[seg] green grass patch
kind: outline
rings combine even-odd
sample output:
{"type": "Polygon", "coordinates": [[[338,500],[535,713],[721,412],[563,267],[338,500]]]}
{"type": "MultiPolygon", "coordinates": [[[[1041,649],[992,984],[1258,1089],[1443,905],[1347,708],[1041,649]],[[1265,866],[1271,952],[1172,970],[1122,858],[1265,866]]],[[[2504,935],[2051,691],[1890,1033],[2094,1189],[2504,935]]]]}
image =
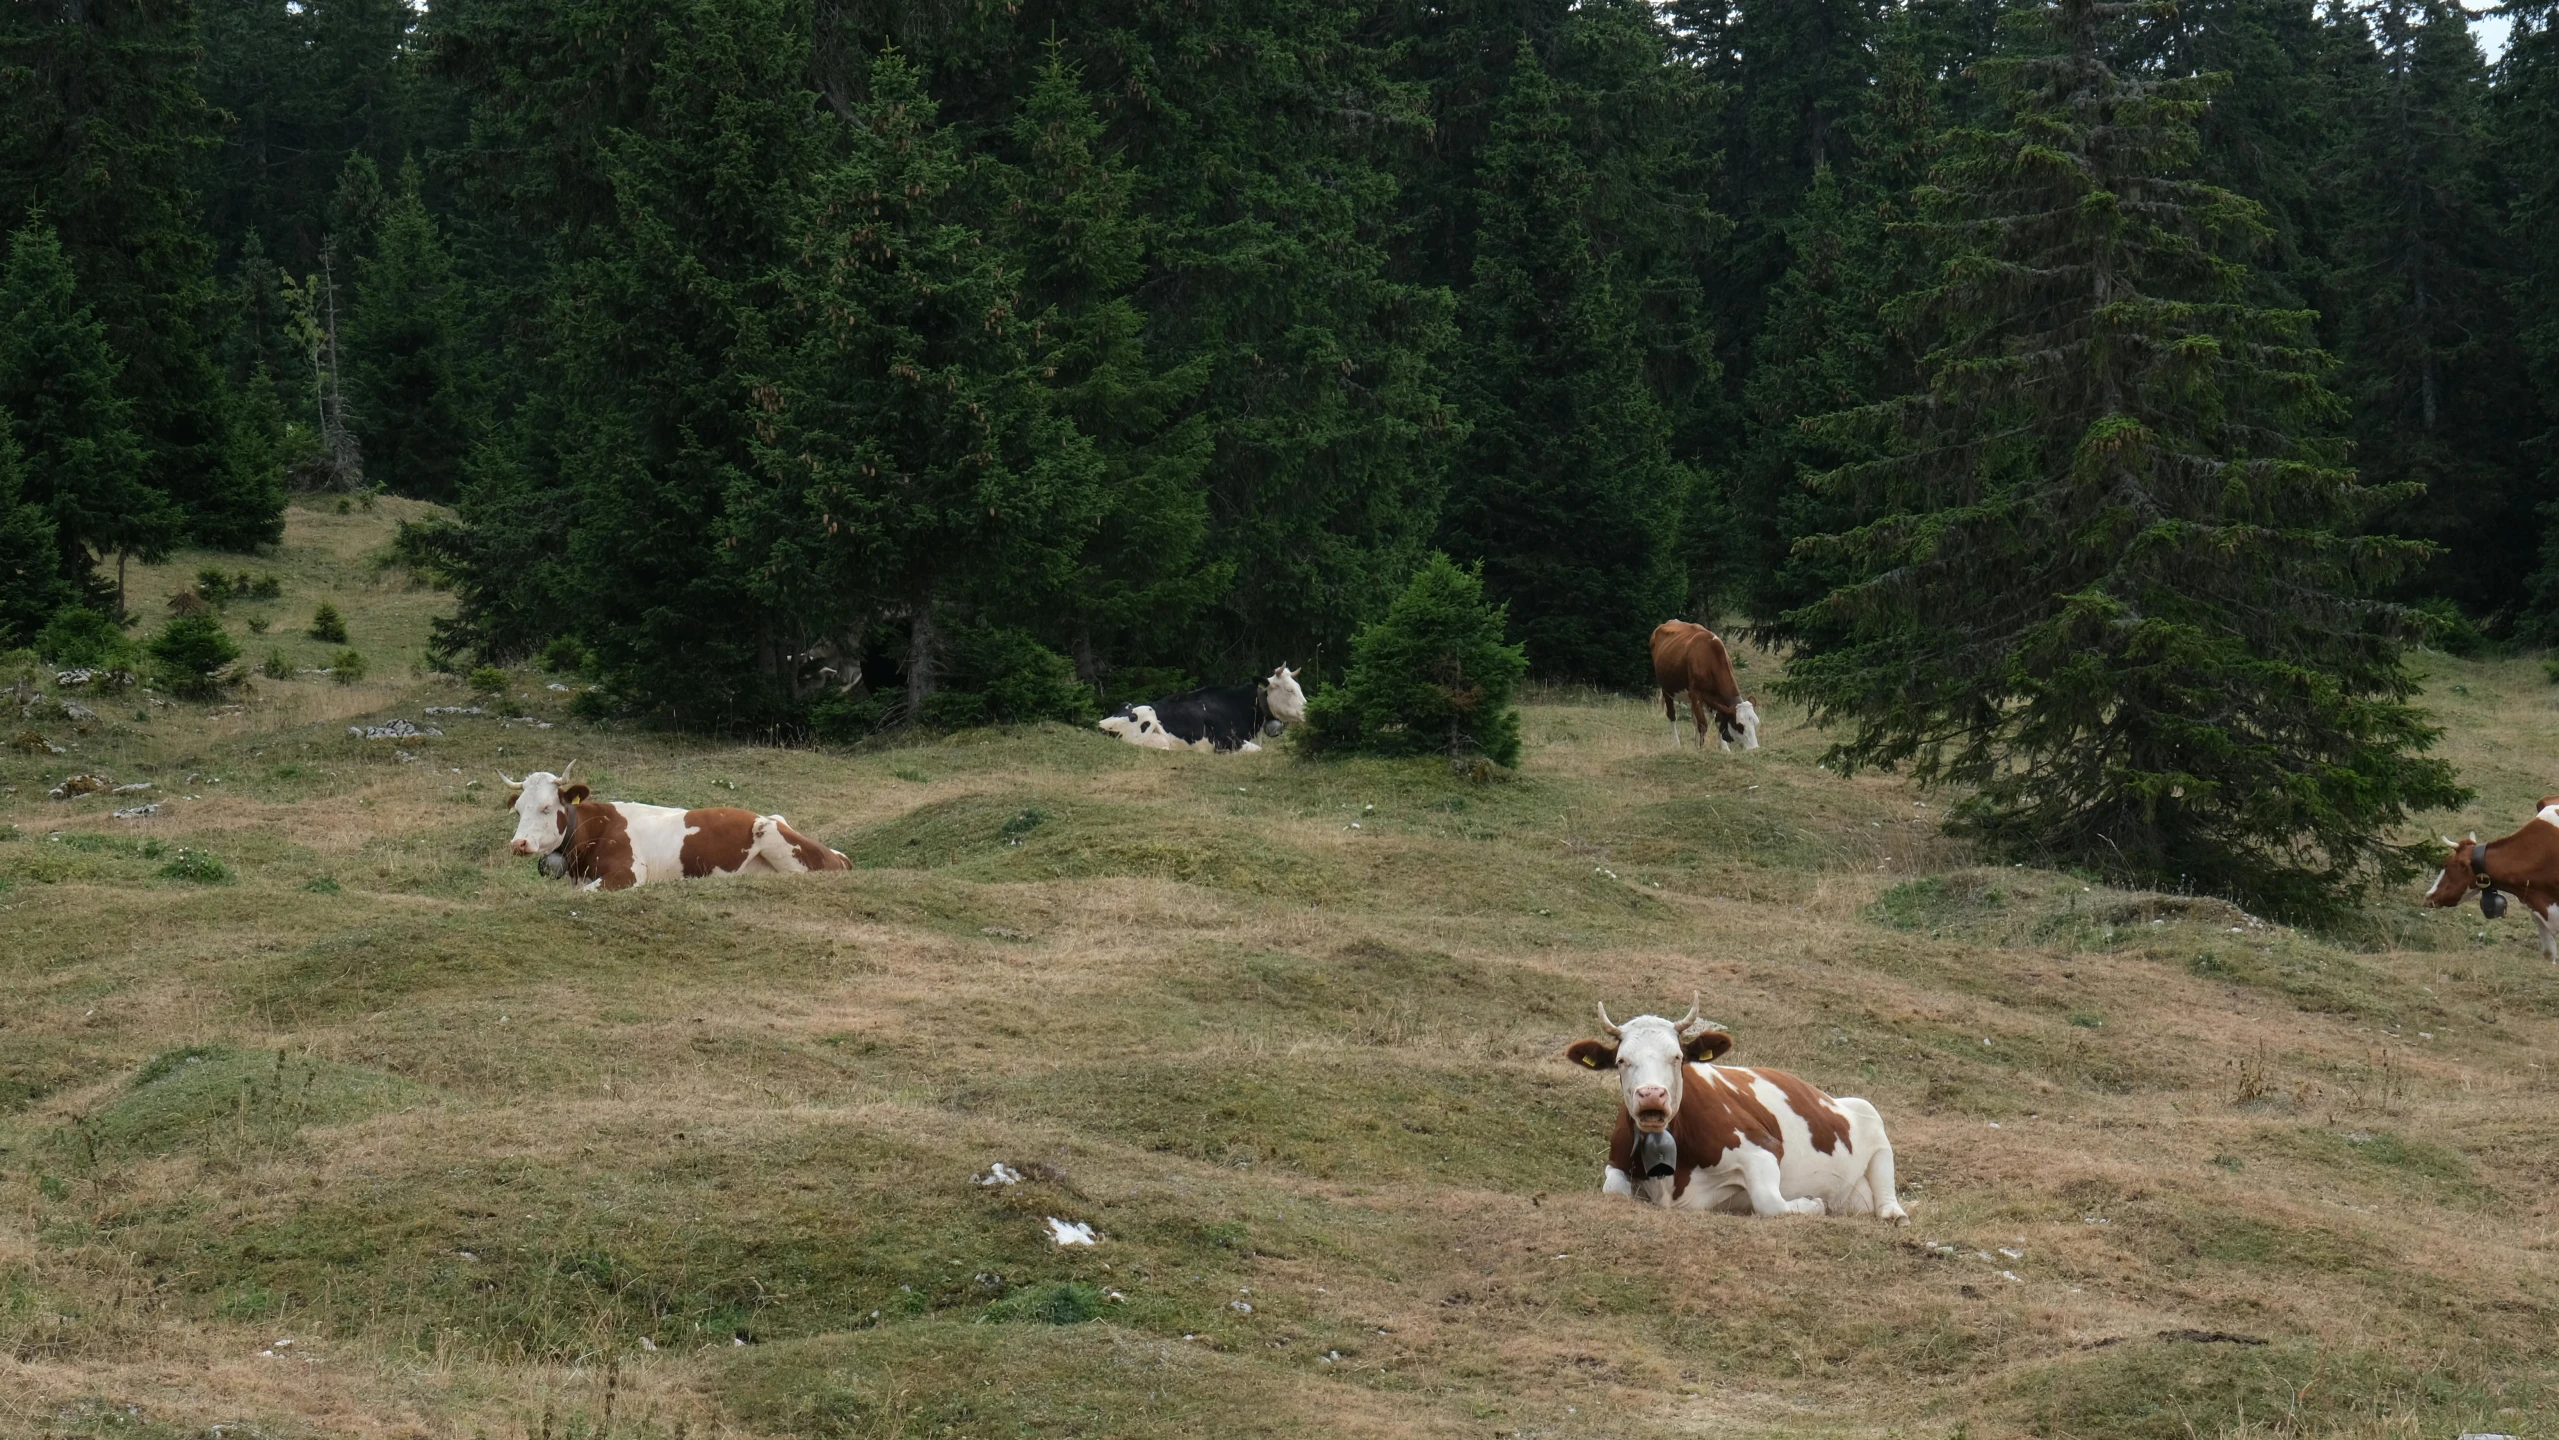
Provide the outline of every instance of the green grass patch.
{"type": "Polygon", "coordinates": [[[1984,918],[1994,916],[2006,908],[2008,895],[1995,881],[1978,872],[1926,876],[1889,887],[1871,909],[1876,920],[1898,930],[1936,932],[1952,928],[1963,928],[1984,918]]]}
{"type": "Polygon", "coordinates": [[[766,1432],[830,1440],[883,1440],[961,1435],[1112,1437],[1116,1440],[1326,1432],[1320,1392],[1293,1399],[1294,1383],[1260,1365],[1173,1337],[1133,1332],[1116,1325],[991,1326],[937,1320],[756,1348],[724,1367],[716,1389],[731,1410],[766,1432]]]}
{"type": "Polygon", "coordinates": [[[2463,1376],[2366,1351],[2325,1349],[2304,1342],[2244,1343],[2266,1337],[2175,1331],[2123,1339],[2069,1358],[2030,1366],[2004,1384],[2001,1408],[2031,1435],[2094,1440],[2185,1440],[2237,1431],[2280,1435],[2333,1433],[2371,1422],[2376,1413],[2398,1416],[2385,1433],[2448,1435],[2464,1430],[2504,1431],[2515,1425],[2487,1423],[2499,1405],[2495,1388],[2463,1376]]]}
{"type": "Polygon", "coordinates": [[[270,1148],[293,1139],[305,1126],[339,1124],[416,1104],[432,1097],[424,1088],[395,1076],[285,1052],[243,1051],[219,1044],[166,1052],[145,1063],[124,1092],[86,1118],[84,1145],[93,1145],[100,1158],[156,1156],[217,1146],[270,1148]]]}

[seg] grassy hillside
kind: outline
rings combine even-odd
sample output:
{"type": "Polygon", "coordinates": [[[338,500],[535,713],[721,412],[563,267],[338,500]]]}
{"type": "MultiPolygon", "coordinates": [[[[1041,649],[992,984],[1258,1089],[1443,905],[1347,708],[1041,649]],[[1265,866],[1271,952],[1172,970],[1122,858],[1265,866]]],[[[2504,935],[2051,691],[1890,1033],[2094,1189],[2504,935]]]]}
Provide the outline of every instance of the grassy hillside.
{"type": "MultiPolygon", "coordinates": [[[[1159,754],[1062,728],[982,733],[856,754],[728,746],[583,725],[533,671],[486,717],[425,715],[472,697],[417,665],[437,597],[372,564],[398,510],[293,514],[279,600],[231,607],[234,634],[311,667],[337,648],[297,637],[321,598],[343,610],[372,678],[270,681],[218,708],[122,696],[79,726],[46,707],[22,723],[67,750],[0,757],[0,1184],[0,1434],[234,1436],[1488,1436],[2542,1434],[2558,1423],[2559,978],[2526,919],[2418,912],[2410,889],[2320,935],[2261,923],[2216,900],[2118,892],[2055,872],[1974,865],[1899,782],[1828,776],[1800,716],[1766,703],[1768,748],[1747,756],[1668,750],[1658,711],[1630,699],[1559,695],[1529,708],[1520,777],[1473,786],[1432,767],[1159,754]],[[1894,1134],[1915,1224],[1663,1215],[1595,1193],[1614,1089],[1559,1059],[1603,998],[1616,1012],[1684,1006],[1692,990],[1740,1038],[1737,1056],[1875,1100],[1894,1134]],[[779,811],[856,858],[852,873],[575,893],[510,857],[498,774],[570,762],[606,796],[779,811]],[[45,797],[78,771],[154,785],[158,815],[114,820],[137,796],[45,797]],[[346,727],[400,717],[442,728],[432,739],[361,741],[346,727]],[[1091,1223],[1097,1247],[1056,1249],[1046,1216],[1091,1223]]],[[[2436,825],[2503,833],[2559,781],[2557,691],[2530,664],[2432,661],[2430,696],[2479,804],[2436,825]]],[[[204,556],[137,576],[155,606],[204,556]]]]}

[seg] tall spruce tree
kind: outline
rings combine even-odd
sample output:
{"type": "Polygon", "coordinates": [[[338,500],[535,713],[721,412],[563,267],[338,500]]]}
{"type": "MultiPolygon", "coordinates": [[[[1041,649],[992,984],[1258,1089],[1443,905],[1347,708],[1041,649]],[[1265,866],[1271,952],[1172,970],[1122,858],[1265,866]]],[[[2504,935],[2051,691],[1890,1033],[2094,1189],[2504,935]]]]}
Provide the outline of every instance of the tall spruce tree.
{"type": "Polygon", "coordinates": [[[197,89],[198,37],[194,7],[185,0],[146,4],[85,4],[40,0],[0,10],[0,68],[18,81],[0,89],[0,216],[11,225],[41,207],[81,277],[81,290],[125,364],[119,383],[144,446],[145,482],[175,502],[189,537],[205,545],[246,550],[281,535],[282,492],[228,463],[227,399],[207,331],[214,302],[213,251],[193,182],[215,121],[197,89]]]}
{"type": "Polygon", "coordinates": [[[2357,36],[2369,24],[2371,63],[2361,68],[2331,174],[2343,208],[2330,265],[2342,386],[2352,407],[2356,462],[2369,480],[2419,485],[2423,491],[2387,515],[2390,529],[2438,543],[2437,557],[2412,582],[2478,616],[2511,620],[2536,559],[2538,483],[2525,454],[2537,409],[2511,317],[2512,254],[2501,223],[2502,186],[2490,162],[2485,124],[2487,73],[2463,12],[2447,0],[2380,0],[2348,24],[2357,36]]]}
{"type": "Polygon", "coordinates": [[[1204,562],[1208,514],[1204,475],[1212,451],[1207,420],[1195,402],[1209,369],[1201,358],[1167,366],[1149,352],[1144,316],[1131,296],[1145,274],[1148,221],[1136,204],[1137,177],[1104,143],[1101,121],[1059,46],[1054,46],[1012,127],[1014,166],[1002,174],[1002,238],[1024,269],[1021,285],[1046,382],[1102,464],[1102,511],[1051,601],[1056,620],[1039,628],[1072,653],[1081,679],[1103,685],[1113,666],[1154,667],[1177,661],[1199,640],[1191,618],[1208,610],[1233,577],[1233,564],[1204,562]]]}
{"type": "Polygon", "coordinates": [[[1689,598],[1680,529],[1692,475],[1669,454],[1669,427],[1643,373],[1633,306],[1585,223],[1593,179],[1571,145],[1559,96],[1534,48],[1523,40],[1480,167],[1473,265],[1460,313],[1463,353],[1452,392],[1470,423],[1444,533],[1450,552],[1480,563],[1487,588],[1505,606],[1536,674],[1617,686],[1641,678],[1645,637],[1689,598]]]}
{"type": "Polygon", "coordinates": [[[1031,325],[1005,252],[967,221],[964,156],[957,133],[940,126],[916,69],[893,50],[876,59],[841,159],[817,175],[795,230],[795,259],[781,279],[791,323],[778,317],[770,377],[752,388],[757,476],[733,485],[727,525],[747,584],[769,614],[810,616],[813,639],[885,621],[903,626],[907,714],[919,718],[958,657],[954,634],[1022,616],[999,603],[1058,595],[1103,505],[1101,460],[1054,405],[1033,366],[1031,325]]]}
{"type": "MultiPolygon", "coordinates": [[[[2509,189],[2509,238],[2518,250],[2517,274],[2510,290],[2519,344],[2538,395],[2537,420],[2546,428],[2559,421],[2559,168],[2549,161],[2559,150],[2559,0],[2514,0],[2504,7],[2511,24],[2507,47],[2499,62],[2492,113],[2495,154],[2509,189]]],[[[2540,644],[2559,644],[2559,500],[2546,500],[2541,508],[2542,532],[2537,566],[2530,578],[2518,633],[2540,644]]],[[[2559,496],[2559,428],[2543,429],[2534,448],[2542,493],[2559,496]]]]}
{"type": "Polygon", "coordinates": [[[2447,763],[2422,755],[2437,733],[2406,702],[2416,685],[2401,662],[2401,616],[2366,597],[2423,557],[2423,545],[2357,532],[2374,507],[2405,492],[2359,484],[2326,434],[2337,417],[2305,314],[2250,305],[2246,267],[2227,252],[2264,235],[2257,206],[2191,175],[2206,85],[2118,69],[2174,6],[2058,0],[2038,8],[2031,52],[1991,67],[2009,112],[2003,125],[1955,130],[1924,199],[1929,231],[1950,250],[1937,282],[1901,303],[1931,334],[1923,392],[1833,417],[1832,429],[1884,437],[1891,453],[1829,474],[1879,518],[1815,546],[1852,570],[1800,651],[1785,689],[1851,730],[1828,754],[1840,768],[1910,763],[1921,782],[1968,785],[1955,823],[2001,850],[2237,896],[2295,913],[2414,858],[2390,836],[2410,812],[2464,800],[2447,763]]]}
{"type": "Polygon", "coordinates": [[[770,724],[790,716],[783,670],[839,602],[803,612],[770,607],[750,577],[759,557],[735,554],[725,517],[730,488],[754,470],[751,384],[742,363],[789,258],[795,184],[825,163],[827,133],[806,86],[809,46],[804,9],[785,0],[669,5],[627,0],[571,11],[532,0],[457,0],[436,10],[441,62],[477,97],[473,147],[455,160],[470,197],[524,256],[516,303],[531,312],[517,340],[537,360],[515,368],[525,393],[467,467],[459,531],[441,535],[439,559],[458,583],[460,610],[438,645],[518,656],[565,632],[585,641],[616,693],[650,717],[709,728],[770,724]]]}
{"type": "Polygon", "coordinates": [[[0,272],[0,399],[0,416],[6,416],[23,451],[25,499],[43,507],[50,520],[59,555],[57,573],[97,602],[112,597],[112,608],[121,613],[123,561],[131,557],[155,562],[178,543],[184,518],[166,496],[145,483],[146,451],[131,422],[133,408],[118,384],[123,363],[108,344],[105,326],[77,296],[72,268],[51,226],[38,219],[11,236],[5,272],[0,272]],[[94,564],[109,556],[119,561],[116,581],[106,585],[95,576],[94,564]]]}
{"type": "Polygon", "coordinates": [[[1911,195],[1924,178],[1934,148],[1941,83],[1931,72],[1925,37],[1906,13],[1889,25],[1879,45],[1879,77],[1848,124],[1850,157],[1822,169],[1786,229],[1795,260],[1772,291],[1743,394],[1750,428],[1747,448],[1733,469],[1731,517],[1712,556],[1716,594],[1738,598],[1765,638],[1793,639],[1799,634],[1785,618],[1830,591],[1841,577],[1836,567],[1794,552],[1800,538],[1852,528],[1860,518],[1845,495],[1809,489],[1802,478],[1872,454],[1870,448],[1845,452],[1802,424],[1803,418],[1859,407],[1916,388],[1915,360],[1904,329],[1885,320],[1886,304],[1920,283],[1927,263],[1926,246],[1909,227],[1911,195]]]}
{"type": "Polygon", "coordinates": [[[421,169],[412,161],[403,166],[398,188],[374,235],[370,255],[359,266],[344,338],[352,413],[369,479],[399,494],[432,499],[449,499],[458,487],[460,461],[470,441],[457,347],[463,327],[452,262],[423,198],[421,169]]]}

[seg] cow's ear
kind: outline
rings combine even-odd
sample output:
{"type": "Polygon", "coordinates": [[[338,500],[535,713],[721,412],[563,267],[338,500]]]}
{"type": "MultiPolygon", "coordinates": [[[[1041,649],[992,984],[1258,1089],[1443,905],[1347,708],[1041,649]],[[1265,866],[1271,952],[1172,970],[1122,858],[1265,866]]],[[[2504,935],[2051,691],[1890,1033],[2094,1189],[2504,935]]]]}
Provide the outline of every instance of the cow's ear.
{"type": "Polygon", "coordinates": [[[1710,1062],[1729,1051],[1734,1043],[1733,1037],[1722,1031],[1709,1029],[1684,1040],[1682,1048],[1685,1059],[1692,1063],[1710,1062]]]}
{"type": "Polygon", "coordinates": [[[1574,1043],[1566,1050],[1567,1058],[1587,1068],[1598,1070],[1615,1069],[1617,1062],[1617,1049],[1599,1040],[1585,1039],[1574,1043]]]}
{"type": "Polygon", "coordinates": [[[563,804],[576,804],[587,800],[591,794],[590,788],[582,782],[562,787],[559,792],[560,799],[563,804]]]}
{"type": "Polygon", "coordinates": [[[512,810],[516,808],[522,794],[519,788],[508,792],[505,801],[505,808],[512,810]]]}

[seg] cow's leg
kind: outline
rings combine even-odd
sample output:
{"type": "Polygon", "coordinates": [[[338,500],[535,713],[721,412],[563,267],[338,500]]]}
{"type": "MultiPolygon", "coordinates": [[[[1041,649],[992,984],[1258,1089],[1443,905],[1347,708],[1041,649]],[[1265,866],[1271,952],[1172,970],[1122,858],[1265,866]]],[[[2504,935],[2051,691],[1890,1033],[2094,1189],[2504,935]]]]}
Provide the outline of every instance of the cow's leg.
{"type": "Polygon", "coordinates": [[[1875,1147],[1869,1161],[1864,1183],[1871,1188],[1874,1214],[1881,1220],[1897,1224],[1907,1223],[1910,1217],[1897,1200],[1894,1155],[1889,1143],[1875,1147]]]}
{"type": "Polygon", "coordinates": [[[1712,708],[1707,702],[1701,688],[1692,685],[1688,693],[1692,717],[1696,728],[1699,747],[1702,751],[1708,743],[1709,716],[1712,708]]]}
{"type": "Polygon", "coordinates": [[[2545,959],[2559,962],[2559,902],[2555,902],[2545,911],[2534,911],[2534,917],[2540,928],[2545,959]]]}
{"type": "Polygon", "coordinates": [[[1739,1153],[1739,1172],[1754,1214],[1763,1217],[1792,1214],[1827,1214],[1827,1203],[1817,1198],[1787,1199],[1780,1189],[1780,1165],[1775,1156],[1757,1146],[1745,1144],[1739,1153]]]}
{"type": "Polygon", "coordinates": [[[1612,1165],[1604,1168],[1603,1195],[1623,1196],[1632,1199],[1635,1193],[1625,1172],[1612,1165]]]}
{"type": "Polygon", "coordinates": [[[1679,748],[1681,742],[1676,697],[1674,692],[1666,688],[1662,692],[1662,699],[1669,728],[1670,737],[1673,748],[1679,748]]]}

